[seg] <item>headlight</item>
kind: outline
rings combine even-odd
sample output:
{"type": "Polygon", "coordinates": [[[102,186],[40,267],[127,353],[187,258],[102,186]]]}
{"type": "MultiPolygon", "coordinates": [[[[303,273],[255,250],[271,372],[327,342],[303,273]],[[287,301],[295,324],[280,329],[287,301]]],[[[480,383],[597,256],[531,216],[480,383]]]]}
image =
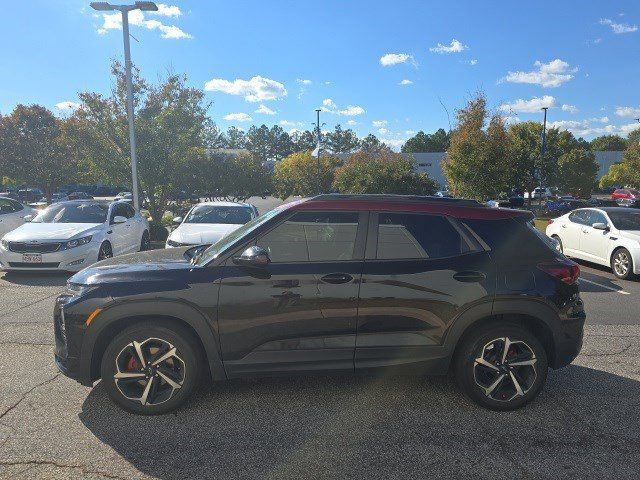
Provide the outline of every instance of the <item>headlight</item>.
{"type": "Polygon", "coordinates": [[[91,286],[82,284],[72,283],[67,283],[67,288],[65,293],[71,296],[79,297],[85,295],[90,292],[98,288],[97,286],[91,286]]]}
{"type": "Polygon", "coordinates": [[[62,244],[61,250],[64,250],[73,248],[87,244],[91,241],[92,237],[93,236],[85,236],[87,237],[82,237],[82,238],[69,241],[62,244]]]}

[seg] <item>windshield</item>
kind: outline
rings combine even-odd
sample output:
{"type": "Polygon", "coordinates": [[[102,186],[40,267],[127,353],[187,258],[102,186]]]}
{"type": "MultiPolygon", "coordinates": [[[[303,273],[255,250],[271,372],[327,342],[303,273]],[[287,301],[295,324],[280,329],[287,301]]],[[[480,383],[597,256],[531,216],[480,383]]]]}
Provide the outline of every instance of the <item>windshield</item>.
{"type": "Polygon", "coordinates": [[[282,208],[275,208],[258,217],[255,218],[241,227],[225,236],[205,250],[196,264],[201,265],[208,263],[211,260],[215,258],[241,238],[247,235],[282,211],[282,208]]]}
{"type": "Polygon", "coordinates": [[[50,206],[35,217],[32,222],[39,223],[105,223],[108,212],[108,205],[97,203],[65,203],[50,206]]]}
{"type": "Polygon", "coordinates": [[[608,215],[611,221],[616,228],[620,230],[627,230],[640,231],[640,212],[631,211],[627,212],[613,212],[609,211],[608,215]]]}
{"type": "Polygon", "coordinates": [[[252,217],[252,212],[251,208],[242,206],[199,205],[191,209],[183,223],[200,224],[244,224],[250,221],[252,217]]]}

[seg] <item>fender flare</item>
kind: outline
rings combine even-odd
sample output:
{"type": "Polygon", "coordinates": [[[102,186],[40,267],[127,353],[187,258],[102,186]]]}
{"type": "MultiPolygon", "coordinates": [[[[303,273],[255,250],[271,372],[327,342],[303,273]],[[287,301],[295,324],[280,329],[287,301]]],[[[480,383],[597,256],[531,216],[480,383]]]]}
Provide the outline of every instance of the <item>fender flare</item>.
{"type": "Polygon", "coordinates": [[[129,317],[153,316],[174,317],[191,327],[198,337],[203,346],[207,359],[211,376],[214,381],[226,379],[225,373],[220,353],[216,324],[207,318],[199,309],[187,302],[183,301],[156,299],[150,300],[132,300],[113,304],[104,308],[85,332],[82,344],[79,363],[84,371],[81,371],[79,376],[82,384],[91,386],[96,377],[92,370],[94,362],[95,348],[102,334],[117,322],[129,317]]]}

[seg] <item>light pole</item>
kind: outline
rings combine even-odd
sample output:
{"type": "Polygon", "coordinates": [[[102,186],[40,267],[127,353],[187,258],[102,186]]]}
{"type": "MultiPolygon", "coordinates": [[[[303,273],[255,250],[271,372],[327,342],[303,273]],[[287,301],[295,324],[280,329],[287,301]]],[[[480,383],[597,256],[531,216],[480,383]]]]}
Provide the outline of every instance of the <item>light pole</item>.
{"type": "Polygon", "coordinates": [[[321,168],[320,164],[321,138],[321,132],[320,115],[321,109],[316,109],[317,118],[316,127],[317,141],[317,145],[316,149],[312,153],[313,156],[314,154],[317,158],[317,193],[321,195],[321,168]]]}
{"type": "Polygon", "coordinates": [[[138,1],[131,5],[113,5],[106,2],[91,2],[90,4],[93,9],[99,11],[111,11],[116,10],[121,12],[122,18],[124,48],[127,97],[127,111],[129,130],[132,179],[133,200],[134,208],[138,211],[140,206],[139,201],[136,148],[133,102],[131,63],[128,15],[129,11],[138,9],[144,11],[157,11],[158,7],[154,2],[146,1],[138,1]]]}
{"type": "Polygon", "coordinates": [[[541,108],[544,112],[543,128],[541,140],[540,163],[539,177],[540,185],[538,186],[542,187],[542,172],[541,168],[543,163],[543,158],[546,151],[546,129],[547,113],[548,107],[543,107],[541,108]]]}

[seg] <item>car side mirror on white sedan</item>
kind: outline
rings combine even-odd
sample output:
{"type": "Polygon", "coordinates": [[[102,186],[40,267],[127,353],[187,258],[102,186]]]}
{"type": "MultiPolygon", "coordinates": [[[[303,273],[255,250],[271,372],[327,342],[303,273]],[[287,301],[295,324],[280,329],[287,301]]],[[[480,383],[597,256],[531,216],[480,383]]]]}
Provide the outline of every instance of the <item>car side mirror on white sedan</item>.
{"type": "Polygon", "coordinates": [[[173,217],[172,224],[175,226],[177,226],[181,224],[183,220],[183,218],[181,217],[175,217],[174,219],[173,217]]]}
{"type": "Polygon", "coordinates": [[[599,223],[594,223],[593,222],[592,227],[597,230],[601,230],[605,231],[609,230],[609,226],[605,223],[597,222],[599,223]]]}
{"type": "Polygon", "coordinates": [[[127,220],[127,218],[123,216],[118,215],[113,218],[112,224],[121,224],[126,222],[127,220]]]}
{"type": "Polygon", "coordinates": [[[34,217],[34,215],[25,215],[23,218],[24,221],[27,222],[27,223],[32,221],[34,217]]]}

